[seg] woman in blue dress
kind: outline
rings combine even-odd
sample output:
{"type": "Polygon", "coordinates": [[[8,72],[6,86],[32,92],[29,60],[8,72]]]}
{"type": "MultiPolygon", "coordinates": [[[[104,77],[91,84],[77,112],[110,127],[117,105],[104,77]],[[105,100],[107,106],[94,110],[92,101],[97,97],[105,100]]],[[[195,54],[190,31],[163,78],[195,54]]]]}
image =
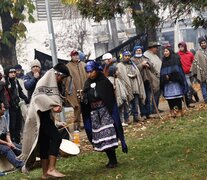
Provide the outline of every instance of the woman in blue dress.
{"type": "Polygon", "coordinates": [[[105,152],[109,160],[109,161],[106,167],[113,168],[117,166],[116,149],[118,146],[118,138],[121,142],[122,148],[123,153],[127,153],[127,144],[126,146],[124,135],[117,105],[113,86],[109,80],[105,77],[101,70],[100,66],[94,61],[89,61],[86,65],[85,69],[87,73],[88,77],[85,83],[81,100],[82,101],[81,106],[82,113],[83,117],[84,127],[86,131],[88,138],[92,144],[95,150],[101,152],[105,152]]]}
{"type": "Polygon", "coordinates": [[[170,48],[169,46],[164,48],[163,54],[162,65],[160,73],[160,87],[163,92],[164,97],[168,102],[170,109],[170,114],[172,117],[179,116],[183,116],[182,105],[182,98],[187,92],[187,83],[185,77],[180,60],[179,56],[172,51],[171,46],[170,48]]]}

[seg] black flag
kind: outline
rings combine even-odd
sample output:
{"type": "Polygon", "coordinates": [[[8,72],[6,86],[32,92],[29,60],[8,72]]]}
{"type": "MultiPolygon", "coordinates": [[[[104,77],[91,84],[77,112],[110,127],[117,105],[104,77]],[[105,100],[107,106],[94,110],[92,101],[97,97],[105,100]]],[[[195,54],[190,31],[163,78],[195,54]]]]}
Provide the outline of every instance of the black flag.
{"type": "MultiPolygon", "coordinates": [[[[35,56],[34,58],[39,60],[41,64],[41,69],[44,71],[46,71],[52,68],[53,66],[52,60],[52,56],[49,55],[41,52],[35,49],[35,56]]],[[[58,62],[63,62],[61,63],[67,64],[69,61],[68,60],[58,59],[58,62]]]]}

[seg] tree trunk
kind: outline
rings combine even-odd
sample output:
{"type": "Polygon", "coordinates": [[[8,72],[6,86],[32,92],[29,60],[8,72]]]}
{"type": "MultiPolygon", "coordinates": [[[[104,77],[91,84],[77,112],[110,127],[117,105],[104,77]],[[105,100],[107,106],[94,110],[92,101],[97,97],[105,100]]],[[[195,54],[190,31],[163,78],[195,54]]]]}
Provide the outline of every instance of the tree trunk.
{"type": "Polygon", "coordinates": [[[148,42],[153,41],[157,41],[157,35],[156,28],[152,26],[149,28],[147,28],[147,30],[148,42]]]}
{"type": "Polygon", "coordinates": [[[1,43],[1,47],[2,49],[0,55],[0,64],[4,67],[8,65],[15,65],[17,64],[16,49],[16,43],[15,43],[10,46],[12,47],[9,47],[5,45],[2,45],[1,43]]]}
{"type": "MultiPolygon", "coordinates": [[[[3,44],[0,39],[0,62],[3,67],[7,66],[8,65],[13,65],[17,64],[16,49],[16,38],[13,36],[11,35],[7,37],[7,38],[10,43],[8,44],[3,44]]],[[[15,24],[13,23],[18,23],[18,21],[13,19],[10,13],[11,12],[4,12],[0,14],[1,21],[2,23],[2,27],[3,33],[7,32],[11,32],[12,26],[15,24]]]]}

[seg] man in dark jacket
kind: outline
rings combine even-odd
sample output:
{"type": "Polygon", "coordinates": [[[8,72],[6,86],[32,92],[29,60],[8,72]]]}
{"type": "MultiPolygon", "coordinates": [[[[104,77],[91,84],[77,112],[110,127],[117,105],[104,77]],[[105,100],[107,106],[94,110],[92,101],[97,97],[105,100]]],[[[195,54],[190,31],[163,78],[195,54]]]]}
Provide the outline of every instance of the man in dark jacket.
{"type": "Polygon", "coordinates": [[[25,102],[27,105],[29,102],[27,98],[22,91],[22,89],[16,77],[16,70],[11,66],[7,66],[4,71],[5,75],[5,88],[8,93],[9,99],[9,106],[10,122],[9,129],[12,141],[18,144],[20,143],[20,133],[22,126],[22,118],[21,111],[19,106],[20,98],[22,98],[25,102]]]}
{"type": "Polygon", "coordinates": [[[43,75],[42,71],[41,70],[41,65],[39,61],[39,60],[36,59],[31,61],[31,71],[25,75],[24,82],[25,89],[28,91],[28,98],[30,102],[31,98],[31,97],[33,93],[37,83],[39,80],[43,75]]]}

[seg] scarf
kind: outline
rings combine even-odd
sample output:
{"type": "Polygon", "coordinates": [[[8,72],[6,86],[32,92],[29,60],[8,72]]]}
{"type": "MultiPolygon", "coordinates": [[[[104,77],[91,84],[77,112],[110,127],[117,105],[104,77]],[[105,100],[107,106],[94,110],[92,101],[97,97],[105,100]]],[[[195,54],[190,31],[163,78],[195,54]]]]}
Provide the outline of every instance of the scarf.
{"type": "Polygon", "coordinates": [[[170,56],[168,57],[163,57],[162,62],[162,64],[160,74],[160,87],[163,91],[164,89],[165,84],[169,83],[169,81],[176,82],[178,82],[182,87],[183,92],[184,94],[187,93],[188,89],[188,88],[184,72],[182,68],[181,62],[180,61],[180,57],[176,54],[169,48],[167,48],[170,52],[170,56]],[[168,80],[166,76],[170,77],[169,78],[168,80]]]}

